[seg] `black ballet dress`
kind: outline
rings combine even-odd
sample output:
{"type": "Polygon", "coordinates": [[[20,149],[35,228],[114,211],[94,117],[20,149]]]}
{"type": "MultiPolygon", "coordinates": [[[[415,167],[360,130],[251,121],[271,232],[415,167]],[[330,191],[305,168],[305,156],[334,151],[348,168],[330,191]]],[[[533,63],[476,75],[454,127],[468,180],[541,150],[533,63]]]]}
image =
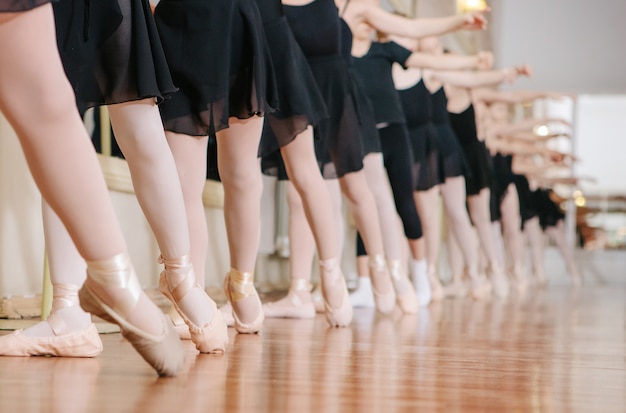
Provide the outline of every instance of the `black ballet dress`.
{"type": "Polygon", "coordinates": [[[0,13],[9,12],[22,12],[30,10],[35,8],[44,4],[50,3],[59,0],[0,0],[0,13]]]}
{"type": "Polygon", "coordinates": [[[272,60],[278,92],[278,110],[266,116],[259,150],[263,174],[276,176],[280,179],[288,179],[280,152],[280,148],[291,142],[297,135],[301,133],[310,125],[316,126],[323,119],[328,117],[325,103],[306,59],[295,38],[284,14],[283,6],[280,0],[256,0],[261,14],[265,33],[272,60]]]}
{"type": "Polygon", "coordinates": [[[492,158],[493,171],[490,203],[491,217],[492,222],[499,221],[501,218],[501,213],[500,206],[510,184],[514,183],[514,175],[512,171],[512,155],[504,155],[500,153],[496,153],[492,158]]]}
{"type": "Polygon", "coordinates": [[[160,106],[161,114],[166,130],[193,136],[212,135],[228,126],[230,117],[245,119],[274,111],[278,104],[277,90],[270,52],[267,46],[261,16],[254,0],[160,0],[155,9],[154,15],[173,80],[179,91],[160,106]]]}
{"type": "Polygon", "coordinates": [[[474,108],[471,103],[465,110],[459,113],[455,113],[449,112],[450,123],[460,144],[471,173],[466,175],[466,192],[467,196],[478,195],[482,189],[491,187],[492,179],[492,169],[493,167],[491,158],[484,142],[478,139],[476,125],[474,108]]]}
{"type": "Polygon", "coordinates": [[[75,93],[79,110],[83,111],[89,107],[126,102],[148,98],[155,98],[161,102],[177,90],[173,84],[148,0],[102,0],[85,2],[84,0],[62,0],[53,4],[59,50],[65,71],[75,93]]]}
{"type": "Polygon", "coordinates": [[[283,5],[284,11],[295,38],[306,58],[326,105],[328,117],[321,120],[315,129],[315,152],[323,176],[328,179],[339,178],[348,173],[362,170],[363,149],[359,119],[355,97],[352,91],[346,64],[341,55],[340,44],[340,20],[337,9],[333,0],[313,0],[312,2],[299,6],[283,5]]]}
{"type": "Polygon", "coordinates": [[[395,62],[404,65],[411,54],[409,50],[393,42],[380,43],[374,41],[365,55],[358,57],[353,57],[353,68],[361,82],[364,91],[373,109],[375,122],[378,128],[380,144],[385,166],[393,193],[396,208],[403,224],[405,235],[412,240],[419,239],[422,235],[422,228],[413,197],[415,174],[412,151],[409,139],[409,135],[399,95],[395,88],[392,75],[392,67],[395,62]]]}
{"type": "Polygon", "coordinates": [[[535,204],[537,209],[541,227],[544,230],[548,228],[557,226],[558,222],[565,219],[565,215],[559,206],[551,197],[552,190],[545,188],[539,188],[534,191],[535,204]]]}

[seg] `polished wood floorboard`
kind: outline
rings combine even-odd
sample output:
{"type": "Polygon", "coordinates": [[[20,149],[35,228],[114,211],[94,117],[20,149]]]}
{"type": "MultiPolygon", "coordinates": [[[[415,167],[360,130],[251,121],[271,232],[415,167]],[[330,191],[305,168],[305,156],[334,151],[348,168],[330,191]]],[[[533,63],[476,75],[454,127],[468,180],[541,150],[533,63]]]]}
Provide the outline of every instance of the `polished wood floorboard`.
{"type": "Polygon", "coordinates": [[[261,335],[236,335],[232,329],[226,355],[197,355],[191,342],[185,343],[188,358],[185,370],[177,378],[159,378],[118,334],[102,334],[105,349],[101,356],[94,359],[0,357],[0,412],[38,412],[71,413],[96,412],[322,412],[327,413],[340,412],[622,412],[626,411],[626,289],[623,284],[577,288],[555,286],[503,301],[475,302],[468,299],[446,301],[422,310],[416,316],[382,316],[369,309],[357,309],[351,328],[330,329],[321,315],[313,320],[290,320],[268,319],[261,335]]]}

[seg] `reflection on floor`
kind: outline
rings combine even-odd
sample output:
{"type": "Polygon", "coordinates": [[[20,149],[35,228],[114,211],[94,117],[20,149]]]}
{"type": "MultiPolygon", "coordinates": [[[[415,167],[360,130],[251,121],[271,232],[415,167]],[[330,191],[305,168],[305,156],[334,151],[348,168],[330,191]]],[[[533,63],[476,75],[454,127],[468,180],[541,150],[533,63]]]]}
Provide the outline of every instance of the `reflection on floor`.
{"type": "Polygon", "coordinates": [[[369,309],[357,309],[351,328],[329,329],[322,315],[313,320],[268,319],[261,335],[238,335],[231,329],[231,341],[224,356],[198,355],[191,342],[186,342],[187,366],[177,378],[160,379],[118,334],[102,335],[106,350],[96,359],[26,358],[0,357],[0,412],[55,412],[72,413],[95,412],[260,412],[423,412],[427,411],[466,412],[506,411],[529,412],[622,412],[626,410],[626,292],[623,284],[586,286],[579,288],[557,285],[500,301],[475,302],[469,299],[450,299],[423,309],[415,316],[400,315],[382,316],[369,309]]]}

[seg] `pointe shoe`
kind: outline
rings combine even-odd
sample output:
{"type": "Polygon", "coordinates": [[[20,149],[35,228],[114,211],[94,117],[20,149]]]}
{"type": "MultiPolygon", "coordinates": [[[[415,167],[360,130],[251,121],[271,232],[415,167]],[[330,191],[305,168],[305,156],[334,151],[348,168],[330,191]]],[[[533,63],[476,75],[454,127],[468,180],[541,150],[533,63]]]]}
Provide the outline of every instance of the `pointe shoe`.
{"type": "Polygon", "coordinates": [[[428,279],[431,291],[431,301],[442,301],[444,297],[444,292],[443,287],[438,277],[433,270],[428,272],[428,279]]]}
{"type": "Polygon", "coordinates": [[[416,314],[418,310],[419,306],[416,292],[411,282],[406,274],[402,270],[400,260],[391,260],[389,263],[389,270],[396,293],[396,297],[398,305],[404,314],[416,314]]]}
{"type": "Polygon", "coordinates": [[[350,302],[348,290],[341,270],[337,258],[332,258],[325,260],[320,260],[320,281],[322,285],[321,289],[324,299],[324,313],[328,323],[333,327],[345,327],[351,323],[353,315],[353,308],[350,302]],[[337,307],[332,307],[329,302],[327,296],[327,291],[338,287],[342,292],[342,303],[337,307]]]}
{"type": "Polygon", "coordinates": [[[223,319],[221,312],[217,311],[217,307],[215,303],[197,283],[189,255],[187,255],[174,259],[166,259],[161,256],[158,262],[164,264],[165,268],[160,276],[159,287],[160,292],[166,296],[172,303],[178,314],[187,326],[189,331],[190,338],[194,343],[198,351],[202,353],[223,353],[228,342],[227,326],[223,319]],[[192,322],[179,306],[178,302],[182,300],[193,288],[198,288],[205,295],[214,317],[202,327],[198,326],[192,322]],[[177,285],[172,289],[168,282],[168,278],[177,280],[177,285]]]}
{"type": "Polygon", "coordinates": [[[144,332],[127,321],[128,314],[136,310],[136,306],[143,292],[140,286],[129,258],[126,252],[115,256],[108,260],[87,262],[88,266],[88,277],[79,292],[80,306],[86,311],[112,323],[119,325],[123,336],[127,339],[140,355],[162,376],[174,376],[184,367],[184,349],[171,323],[165,314],[161,313],[160,321],[162,328],[162,333],[158,336],[144,332]],[[117,295],[117,303],[110,305],[104,302],[103,297],[110,298],[117,295]]]}
{"type": "Polygon", "coordinates": [[[219,307],[219,311],[221,312],[225,322],[228,327],[234,327],[235,325],[232,307],[230,303],[226,302],[223,306],[219,307]]]}
{"type": "Polygon", "coordinates": [[[490,297],[492,293],[492,285],[486,277],[482,276],[477,276],[471,280],[471,293],[472,297],[476,300],[484,300],[490,297]]]}
{"type": "Polygon", "coordinates": [[[492,265],[489,271],[490,273],[490,278],[493,289],[493,292],[496,297],[503,299],[508,297],[510,290],[509,283],[505,274],[499,266],[492,265]]]}
{"type": "Polygon", "coordinates": [[[396,296],[387,265],[385,260],[382,255],[378,254],[370,258],[369,268],[370,272],[370,276],[372,283],[372,290],[374,294],[374,300],[378,311],[384,314],[389,314],[393,312],[396,302],[396,296]],[[386,284],[388,284],[387,291],[380,291],[381,284],[386,284]]]}
{"type": "Polygon", "coordinates": [[[518,294],[524,294],[529,287],[529,283],[528,278],[524,270],[518,267],[519,268],[514,268],[513,273],[514,278],[515,282],[515,286],[518,294]]]}
{"type": "Polygon", "coordinates": [[[183,319],[178,313],[175,307],[172,305],[169,310],[167,314],[181,340],[191,340],[191,335],[188,328],[183,319]]]}
{"type": "Polygon", "coordinates": [[[240,333],[254,334],[259,332],[262,328],[264,320],[264,314],[262,304],[254,285],[254,278],[252,272],[241,272],[235,269],[231,268],[224,281],[224,290],[228,301],[231,305],[233,309],[232,313],[236,330],[240,333]],[[258,301],[258,313],[253,321],[249,323],[242,323],[238,316],[235,303],[248,298],[258,301]]]}
{"type": "Polygon", "coordinates": [[[468,290],[463,280],[458,278],[453,278],[452,282],[444,287],[443,286],[444,295],[445,297],[456,298],[465,298],[468,294],[468,290]]]}
{"type": "Polygon", "coordinates": [[[103,350],[102,342],[95,326],[92,322],[86,329],[65,334],[45,337],[38,337],[22,334],[22,330],[18,330],[8,335],[0,336],[0,356],[46,356],[69,357],[82,357],[86,358],[98,356],[103,350]]]}
{"type": "Polygon", "coordinates": [[[293,279],[291,287],[287,296],[277,301],[271,302],[263,305],[263,310],[266,317],[273,318],[284,318],[307,319],[315,318],[316,312],[311,296],[311,284],[305,279],[293,279]],[[309,298],[303,300],[302,297],[309,298]]]}

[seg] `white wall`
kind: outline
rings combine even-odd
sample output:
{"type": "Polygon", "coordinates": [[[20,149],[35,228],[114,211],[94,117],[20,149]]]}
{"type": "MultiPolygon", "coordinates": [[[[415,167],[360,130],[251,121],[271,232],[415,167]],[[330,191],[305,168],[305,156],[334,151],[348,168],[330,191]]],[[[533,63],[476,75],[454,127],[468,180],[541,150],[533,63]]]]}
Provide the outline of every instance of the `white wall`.
{"type": "Polygon", "coordinates": [[[514,88],[528,88],[589,94],[610,93],[626,93],[626,25],[624,21],[626,14],[626,0],[597,0],[593,1],[571,0],[488,0],[492,10],[490,21],[494,53],[498,65],[511,65],[525,62],[532,64],[535,70],[535,77],[529,81],[517,82],[514,88]]]}
{"type": "Polygon", "coordinates": [[[580,95],[576,104],[575,136],[575,153],[582,161],[575,166],[576,175],[591,176],[597,178],[597,183],[584,183],[583,188],[589,193],[615,193],[626,194],[626,95],[580,95]]]}

